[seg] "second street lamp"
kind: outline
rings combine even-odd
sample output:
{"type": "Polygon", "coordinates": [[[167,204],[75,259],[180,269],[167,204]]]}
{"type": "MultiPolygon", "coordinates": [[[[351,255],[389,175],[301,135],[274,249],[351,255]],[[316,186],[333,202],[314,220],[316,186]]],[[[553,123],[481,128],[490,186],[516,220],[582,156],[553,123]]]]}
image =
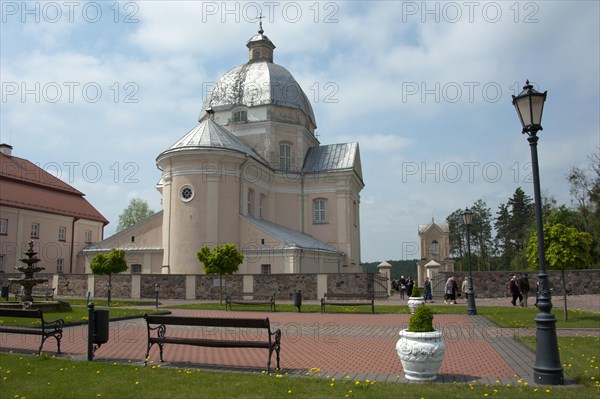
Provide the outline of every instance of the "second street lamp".
{"type": "Polygon", "coordinates": [[[475,295],[473,287],[473,283],[471,261],[470,238],[470,227],[472,223],[473,212],[467,207],[463,213],[462,212],[463,221],[467,228],[467,246],[468,266],[469,274],[468,279],[467,290],[465,293],[467,301],[467,311],[468,315],[476,315],[477,313],[475,301],[475,295]]]}
{"type": "Polygon", "coordinates": [[[546,270],[543,231],[542,211],[537,148],[538,137],[536,133],[542,129],[541,120],[547,92],[541,93],[533,89],[528,80],[521,93],[517,97],[513,96],[513,102],[523,128],[522,133],[527,134],[531,152],[534,192],[539,264],[538,282],[539,286],[537,306],[540,312],[535,316],[536,328],[536,359],[534,367],[534,378],[536,383],[546,385],[560,385],[564,384],[563,368],[560,361],[556,330],[556,317],[551,313],[552,305],[548,277],[546,270]]]}

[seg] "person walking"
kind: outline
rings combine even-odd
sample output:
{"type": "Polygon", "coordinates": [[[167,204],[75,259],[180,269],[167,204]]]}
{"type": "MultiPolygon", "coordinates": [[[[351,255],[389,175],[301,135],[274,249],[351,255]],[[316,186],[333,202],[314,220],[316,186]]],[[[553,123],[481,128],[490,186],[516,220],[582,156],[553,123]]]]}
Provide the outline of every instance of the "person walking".
{"type": "Polygon", "coordinates": [[[424,287],[424,297],[425,301],[429,300],[433,302],[432,291],[431,282],[428,276],[425,278],[424,287]]]}
{"type": "Polygon", "coordinates": [[[458,286],[453,275],[447,281],[445,287],[445,303],[448,304],[456,304],[456,295],[458,290],[458,286]]]}
{"type": "Polygon", "coordinates": [[[411,297],[413,288],[414,286],[414,281],[413,281],[411,276],[409,276],[406,282],[406,290],[408,297],[411,297]]]}
{"type": "Polygon", "coordinates": [[[520,291],[519,286],[519,282],[516,276],[513,276],[510,281],[509,284],[509,290],[512,296],[511,304],[516,307],[516,302],[519,298],[520,306],[523,306],[523,297],[520,291]]]}
{"type": "Polygon", "coordinates": [[[461,285],[461,292],[464,293],[465,293],[465,299],[467,299],[466,297],[466,293],[468,290],[469,278],[467,275],[463,280],[462,284],[461,285]]]}
{"type": "Polygon", "coordinates": [[[400,299],[404,299],[405,298],[406,286],[406,281],[403,275],[401,277],[398,283],[399,283],[400,291],[399,290],[400,295],[400,299]]]}
{"type": "Polygon", "coordinates": [[[528,294],[530,290],[529,282],[527,273],[525,273],[520,277],[519,282],[519,288],[522,295],[522,299],[521,304],[527,307],[528,294]]]}

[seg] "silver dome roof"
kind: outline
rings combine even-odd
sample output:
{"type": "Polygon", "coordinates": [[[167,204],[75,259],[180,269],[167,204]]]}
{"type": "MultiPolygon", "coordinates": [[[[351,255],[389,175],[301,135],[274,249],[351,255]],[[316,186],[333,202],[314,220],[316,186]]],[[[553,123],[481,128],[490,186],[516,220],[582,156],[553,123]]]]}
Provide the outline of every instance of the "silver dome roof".
{"type": "Polygon", "coordinates": [[[269,104],[285,106],[302,110],[311,120],[316,128],[316,121],[310,102],[298,83],[287,69],[279,65],[266,61],[259,62],[252,62],[235,67],[223,75],[215,85],[203,105],[199,120],[205,115],[206,110],[210,108],[216,112],[230,109],[238,105],[243,105],[248,107],[269,104]]]}
{"type": "Polygon", "coordinates": [[[223,149],[236,151],[247,155],[261,161],[260,157],[248,146],[244,143],[236,136],[223,127],[214,122],[212,119],[206,119],[191,130],[168,149],[162,152],[157,159],[166,154],[181,151],[193,149],[223,149]]]}

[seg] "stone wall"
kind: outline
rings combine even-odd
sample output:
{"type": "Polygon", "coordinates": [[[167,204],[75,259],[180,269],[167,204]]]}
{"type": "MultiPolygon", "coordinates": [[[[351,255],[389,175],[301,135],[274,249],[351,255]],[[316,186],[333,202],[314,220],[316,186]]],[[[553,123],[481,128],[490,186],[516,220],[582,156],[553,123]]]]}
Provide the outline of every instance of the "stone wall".
{"type": "MultiPolygon", "coordinates": [[[[530,285],[530,295],[535,295],[535,291],[538,271],[525,271],[521,272],[507,271],[494,271],[492,272],[472,272],[474,287],[477,297],[495,298],[508,296],[508,283],[513,275],[521,276],[524,272],[528,274],[530,285]]],[[[585,294],[600,294],[600,270],[596,269],[586,269],[582,270],[577,270],[565,271],[566,290],[568,294],[582,295],[585,294]]],[[[550,289],[553,295],[563,295],[562,271],[556,270],[548,271],[550,289]]],[[[463,279],[469,274],[466,272],[456,272],[454,273],[446,272],[440,274],[445,281],[449,276],[454,275],[460,289],[463,279]]]]}
{"type": "MultiPolygon", "coordinates": [[[[278,300],[291,300],[291,294],[300,289],[304,300],[318,300],[324,291],[342,293],[369,292],[373,291],[373,274],[365,273],[344,273],[342,274],[277,274],[235,275],[223,276],[224,292],[238,292],[251,291],[265,293],[276,292],[278,300]],[[244,283],[248,286],[244,290],[244,283]]],[[[140,275],[120,274],[112,276],[112,287],[111,296],[115,298],[152,299],[156,296],[154,288],[155,283],[160,283],[159,299],[178,299],[219,300],[218,276],[193,275],[144,274],[140,275]]],[[[38,274],[37,277],[49,279],[41,287],[55,287],[57,297],[85,297],[87,291],[93,292],[94,297],[107,297],[106,285],[109,277],[84,274],[38,274]]],[[[521,275],[521,272],[497,271],[499,272],[473,272],[475,290],[478,297],[506,297],[508,290],[508,282],[513,274],[521,275]]],[[[565,272],[567,293],[580,294],[600,294],[600,270],[574,270],[565,272]]],[[[439,280],[438,290],[434,291],[434,298],[443,295],[443,283],[451,274],[455,275],[459,288],[467,273],[462,272],[440,273],[434,284],[439,280]]],[[[562,271],[549,271],[550,286],[554,295],[562,295],[562,271]]],[[[0,273],[0,284],[7,285],[9,278],[20,278],[20,273],[0,273]]],[[[528,271],[532,295],[534,295],[538,272],[528,271]]]]}

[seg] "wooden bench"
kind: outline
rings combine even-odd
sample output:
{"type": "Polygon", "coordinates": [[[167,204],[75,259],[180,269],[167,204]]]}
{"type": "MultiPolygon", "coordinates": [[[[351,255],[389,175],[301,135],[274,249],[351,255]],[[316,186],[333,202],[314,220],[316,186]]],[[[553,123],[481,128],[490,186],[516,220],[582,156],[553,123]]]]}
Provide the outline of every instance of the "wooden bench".
{"type": "Polygon", "coordinates": [[[232,310],[231,304],[246,305],[270,305],[271,311],[276,311],[275,301],[276,297],[276,292],[271,295],[267,294],[251,293],[228,293],[225,300],[226,310],[232,310]]]}
{"type": "MultiPolygon", "coordinates": [[[[49,288],[35,287],[33,288],[32,289],[32,297],[35,298],[43,298],[47,301],[52,300],[54,300],[54,294],[55,288],[49,288]]],[[[16,297],[17,301],[19,298],[23,298],[23,294],[22,290],[14,292],[15,299],[16,297]]]]}
{"type": "Polygon", "coordinates": [[[64,321],[61,319],[49,322],[44,321],[42,310],[38,309],[25,310],[23,309],[14,309],[0,308],[0,319],[14,318],[31,319],[38,319],[42,325],[38,326],[31,326],[31,327],[22,325],[16,326],[11,326],[4,323],[0,323],[0,332],[4,333],[21,334],[37,335],[41,336],[41,341],[38,352],[40,355],[45,340],[50,337],[54,337],[57,341],[58,353],[61,353],[60,347],[60,343],[63,331],[64,321]]]}
{"type": "Polygon", "coordinates": [[[357,306],[370,305],[372,310],[373,315],[375,313],[374,302],[375,298],[374,293],[325,293],[323,298],[321,300],[321,313],[325,313],[325,305],[344,306],[357,306]]]}
{"type": "Polygon", "coordinates": [[[271,359],[274,350],[276,354],[277,368],[279,370],[280,360],[281,329],[271,332],[269,319],[229,318],[216,318],[190,317],[167,315],[156,315],[144,314],[144,318],[147,323],[148,340],[145,361],[145,365],[149,358],[150,349],[154,344],[158,345],[160,352],[160,361],[163,362],[163,349],[165,344],[176,344],[209,347],[232,348],[261,348],[268,349],[267,373],[270,373],[271,359]],[[209,327],[209,329],[200,329],[200,337],[185,337],[174,335],[167,335],[167,329],[168,325],[180,326],[209,327]],[[256,339],[247,339],[248,329],[256,329],[258,334],[256,339]],[[237,333],[230,328],[238,328],[237,333]],[[266,337],[261,332],[266,330],[266,337]],[[268,338],[262,341],[257,338],[268,338]],[[151,334],[156,330],[156,335],[151,334]],[[214,328],[223,328],[218,330],[214,328]]]}

